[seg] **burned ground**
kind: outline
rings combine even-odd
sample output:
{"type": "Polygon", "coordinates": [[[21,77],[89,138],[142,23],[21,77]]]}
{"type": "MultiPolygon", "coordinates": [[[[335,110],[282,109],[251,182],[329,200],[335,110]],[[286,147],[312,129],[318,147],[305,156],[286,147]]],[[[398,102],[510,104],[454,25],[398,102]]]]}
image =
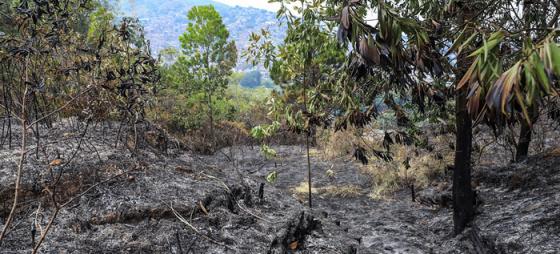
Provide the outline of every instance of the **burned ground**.
{"type": "MultiPolygon", "coordinates": [[[[212,156],[199,156],[170,144],[166,155],[150,148],[138,149],[136,156],[114,145],[116,131],[108,131],[109,125],[101,124],[91,129],[82,143],[84,150],[66,167],[58,190],[60,202],[71,201],[59,214],[41,249],[42,253],[344,253],[556,253],[560,244],[559,231],[560,183],[559,160],[553,152],[539,155],[521,163],[498,167],[480,167],[475,170],[479,200],[478,214],[473,227],[457,237],[452,234],[452,210],[436,202],[421,202],[423,194],[429,198],[444,193],[447,189],[436,186],[419,191],[417,202],[412,201],[408,190],[401,190],[385,200],[371,200],[371,179],[360,170],[353,161],[342,159],[327,161],[315,155],[312,160],[314,208],[307,208],[306,195],[297,191],[306,181],[304,149],[298,146],[277,146],[278,159],[267,160],[261,156],[257,147],[239,146],[224,149],[212,156]],[[279,173],[275,183],[266,183],[265,176],[274,169],[279,173]]],[[[34,224],[45,226],[53,210],[41,187],[60,169],[49,165],[57,156],[56,147],[63,166],[78,144],[77,131],[62,124],[44,133],[44,138],[66,136],[66,141],[49,145],[39,157],[31,152],[25,166],[24,197],[12,229],[2,246],[2,253],[27,253],[32,247],[34,224]]],[[[6,217],[13,190],[13,178],[18,150],[3,149],[0,197],[2,224],[6,217]]]]}

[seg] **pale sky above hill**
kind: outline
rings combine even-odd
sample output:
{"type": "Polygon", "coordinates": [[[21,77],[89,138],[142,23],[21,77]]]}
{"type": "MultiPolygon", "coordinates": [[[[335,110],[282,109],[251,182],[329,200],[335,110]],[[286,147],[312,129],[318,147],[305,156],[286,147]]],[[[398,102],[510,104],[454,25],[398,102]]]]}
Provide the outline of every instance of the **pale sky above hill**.
{"type": "MultiPolygon", "coordinates": [[[[280,10],[280,4],[274,3],[268,3],[268,0],[213,0],[215,1],[223,3],[232,6],[236,6],[236,5],[244,7],[252,7],[256,8],[263,9],[274,12],[278,11],[279,8],[280,10]]],[[[370,10],[367,15],[365,19],[373,20],[368,22],[370,25],[374,25],[378,22],[376,21],[377,17],[377,13],[370,10]]]]}
{"type": "Polygon", "coordinates": [[[280,4],[276,4],[268,3],[268,0],[214,0],[228,5],[234,6],[238,5],[239,6],[247,7],[251,7],[263,9],[275,12],[276,11],[280,8],[280,4]]]}

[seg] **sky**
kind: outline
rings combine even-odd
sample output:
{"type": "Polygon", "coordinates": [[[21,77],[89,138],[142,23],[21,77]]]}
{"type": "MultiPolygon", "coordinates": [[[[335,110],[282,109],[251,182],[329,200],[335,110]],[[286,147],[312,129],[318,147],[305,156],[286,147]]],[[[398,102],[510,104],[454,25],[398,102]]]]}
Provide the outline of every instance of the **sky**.
{"type": "Polygon", "coordinates": [[[247,7],[251,7],[263,9],[275,12],[276,11],[280,8],[280,4],[276,4],[268,3],[268,0],[214,0],[228,5],[234,6],[238,5],[239,6],[247,7]]]}
{"type": "MultiPolygon", "coordinates": [[[[280,4],[276,3],[268,3],[268,0],[213,0],[215,1],[223,3],[232,6],[236,6],[236,5],[244,7],[252,7],[256,8],[263,9],[274,12],[278,11],[279,8],[280,10],[280,4]]],[[[368,12],[366,19],[374,19],[376,20],[377,14],[376,12],[372,13],[368,12]]],[[[367,22],[369,23],[373,23],[369,25],[375,25],[376,21],[373,22],[367,22]]]]}

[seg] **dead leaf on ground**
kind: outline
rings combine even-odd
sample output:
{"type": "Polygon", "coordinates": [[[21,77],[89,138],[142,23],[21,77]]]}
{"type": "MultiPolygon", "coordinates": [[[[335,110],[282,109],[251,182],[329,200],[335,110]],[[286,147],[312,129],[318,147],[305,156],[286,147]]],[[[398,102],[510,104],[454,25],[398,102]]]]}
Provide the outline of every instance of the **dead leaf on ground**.
{"type": "Polygon", "coordinates": [[[290,250],[296,250],[298,247],[298,241],[293,241],[295,242],[290,243],[288,247],[289,247],[290,250]]]}
{"type": "Polygon", "coordinates": [[[52,161],[51,161],[49,165],[52,167],[61,165],[62,164],[62,160],[60,159],[56,159],[52,161]]]}
{"type": "Polygon", "coordinates": [[[549,158],[560,157],[560,147],[556,147],[558,148],[555,148],[546,153],[545,158],[549,158]]]}
{"type": "Polygon", "coordinates": [[[202,202],[203,201],[199,201],[199,206],[201,209],[205,214],[206,215],[208,215],[209,214],[207,210],[204,206],[202,202]]]}

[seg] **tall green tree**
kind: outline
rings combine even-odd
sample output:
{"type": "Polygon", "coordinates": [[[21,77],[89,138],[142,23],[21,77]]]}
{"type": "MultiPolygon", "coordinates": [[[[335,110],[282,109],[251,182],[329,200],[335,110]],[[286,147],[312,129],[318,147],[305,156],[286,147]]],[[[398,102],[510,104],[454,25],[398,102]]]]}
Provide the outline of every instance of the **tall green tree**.
{"type": "Polygon", "coordinates": [[[215,144],[214,125],[214,116],[212,104],[213,97],[222,95],[228,83],[229,78],[237,61],[237,51],[234,41],[229,41],[229,33],[220,16],[213,6],[197,6],[192,8],[188,13],[188,17],[189,23],[184,34],[179,37],[182,49],[182,53],[173,68],[177,71],[178,75],[175,79],[180,81],[185,91],[191,94],[202,92],[206,99],[212,143],[215,144]]]}
{"type": "Polygon", "coordinates": [[[345,47],[341,47],[333,36],[335,27],[321,23],[321,18],[316,11],[317,5],[310,4],[306,1],[300,1],[293,12],[283,6],[278,13],[279,19],[286,22],[288,27],[286,39],[279,45],[273,44],[268,31],[264,30],[259,34],[252,34],[250,38],[251,43],[246,54],[247,58],[254,66],[258,61],[262,61],[264,66],[269,69],[272,78],[276,84],[283,88],[282,92],[274,94],[271,103],[271,112],[275,119],[285,123],[292,132],[303,133],[306,139],[309,206],[312,207],[312,175],[309,151],[311,140],[314,136],[314,129],[319,125],[328,125],[328,119],[332,114],[333,104],[327,100],[334,91],[338,78],[337,72],[340,62],[344,60],[345,47]]]}

